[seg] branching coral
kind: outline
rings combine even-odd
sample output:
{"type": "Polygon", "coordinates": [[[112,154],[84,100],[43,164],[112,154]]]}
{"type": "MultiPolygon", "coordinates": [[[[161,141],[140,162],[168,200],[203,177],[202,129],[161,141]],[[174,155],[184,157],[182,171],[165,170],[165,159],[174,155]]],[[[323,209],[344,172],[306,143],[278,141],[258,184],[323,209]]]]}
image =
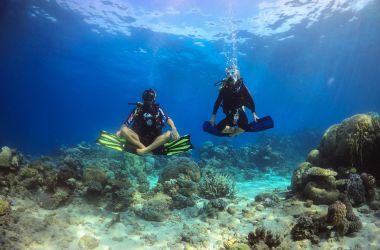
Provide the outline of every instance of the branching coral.
{"type": "Polygon", "coordinates": [[[247,237],[248,243],[251,247],[253,249],[262,249],[262,246],[259,245],[265,244],[266,248],[272,249],[279,246],[281,243],[282,237],[279,235],[273,235],[271,231],[268,231],[263,228],[256,228],[255,232],[250,232],[247,237]]]}
{"type": "Polygon", "coordinates": [[[225,197],[233,197],[235,194],[235,182],[229,175],[216,172],[212,172],[214,173],[207,173],[202,177],[199,188],[200,189],[200,193],[203,197],[211,199],[225,197]]]}

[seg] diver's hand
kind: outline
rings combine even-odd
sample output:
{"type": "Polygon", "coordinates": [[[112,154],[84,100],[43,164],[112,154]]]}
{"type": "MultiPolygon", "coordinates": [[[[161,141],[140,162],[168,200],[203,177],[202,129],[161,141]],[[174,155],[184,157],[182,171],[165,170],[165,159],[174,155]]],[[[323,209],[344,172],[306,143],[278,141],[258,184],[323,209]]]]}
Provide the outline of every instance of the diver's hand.
{"type": "Polygon", "coordinates": [[[172,137],[175,141],[176,140],[180,138],[180,136],[176,128],[173,128],[171,132],[172,137]]]}
{"type": "Polygon", "coordinates": [[[217,115],[212,115],[211,119],[210,120],[211,125],[214,126],[215,126],[216,116],[217,115]]]}
{"type": "Polygon", "coordinates": [[[256,114],[256,112],[254,112],[252,113],[253,117],[255,123],[256,122],[260,119],[256,114]]]}

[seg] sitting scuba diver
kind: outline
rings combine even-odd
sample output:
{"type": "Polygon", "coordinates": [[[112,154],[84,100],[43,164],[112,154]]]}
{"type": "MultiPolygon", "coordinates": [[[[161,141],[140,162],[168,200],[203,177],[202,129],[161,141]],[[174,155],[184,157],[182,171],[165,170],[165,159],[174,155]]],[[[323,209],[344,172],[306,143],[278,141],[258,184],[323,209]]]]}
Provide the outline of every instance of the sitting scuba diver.
{"type": "Polygon", "coordinates": [[[152,89],[146,89],[142,95],[143,103],[139,102],[135,103],[136,107],[132,111],[116,135],[102,131],[101,135],[97,142],[102,145],[121,151],[126,151],[140,155],[151,153],[158,155],[170,155],[185,152],[193,148],[190,141],[190,135],[182,136],[181,138],[173,121],[160,106],[160,105],[156,103],[156,92],[152,89]],[[171,131],[161,132],[166,123],[171,129],[171,131]]]}
{"type": "Polygon", "coordinates": [[[222,82],[217,99],[215,102],[210,123],[213,126],[220,132],[229,136],[235,136],[243,132],[251,130],[251,128],[244,110],[244,106],[251,110],[254,122],[258,122],[259,118],[256,114],[255,109],[255,104],[252,97],[244,83],[242,78],[240,78],[240,72],[236,66],[226,68],[226,76],[222,82]],[[216,114],[219,106],[222,106],[226,117],[215,126],[216,114]]]}

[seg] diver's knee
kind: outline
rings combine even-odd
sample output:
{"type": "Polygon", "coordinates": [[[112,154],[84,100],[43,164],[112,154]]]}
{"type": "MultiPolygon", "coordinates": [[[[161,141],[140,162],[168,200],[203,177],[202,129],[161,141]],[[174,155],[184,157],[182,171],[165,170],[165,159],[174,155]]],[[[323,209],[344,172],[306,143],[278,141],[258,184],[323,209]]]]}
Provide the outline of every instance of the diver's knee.
{"type": "Polygon", "coordinates": [[[120,135],[125,136],[130,136],[131,134],[131,129],[126,126],[124,126],[119,130],[120,134],[120,135]]]}
{"type": "Polygon", "coordinates": [[[169,141],[171,138],[171,133],[172,132],[168,131],[164,133],[164,137],[166,141],[169,141]]]}

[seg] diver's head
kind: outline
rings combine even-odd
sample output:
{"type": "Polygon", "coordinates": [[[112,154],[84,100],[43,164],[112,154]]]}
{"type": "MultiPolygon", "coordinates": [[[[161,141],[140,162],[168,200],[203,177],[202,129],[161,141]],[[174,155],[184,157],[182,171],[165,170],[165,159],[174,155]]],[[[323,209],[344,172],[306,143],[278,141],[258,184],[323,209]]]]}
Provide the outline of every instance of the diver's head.
{"type": "Polygon", "coordinates": [[[142,97],[144,105],[150,105],[155,103],[156,97],[156,92],[152,89],[151,88],[146,90],[145,90],[142,95],[142,97]]]}
{"type": "Polygon", "coordinates": [[[240,72],[237,66],[233,65],[233,66],[228,67],[225,69],[226,77],[225,76],[226,81],[230,82],[234,84],[240,79],[240,72]]]}

